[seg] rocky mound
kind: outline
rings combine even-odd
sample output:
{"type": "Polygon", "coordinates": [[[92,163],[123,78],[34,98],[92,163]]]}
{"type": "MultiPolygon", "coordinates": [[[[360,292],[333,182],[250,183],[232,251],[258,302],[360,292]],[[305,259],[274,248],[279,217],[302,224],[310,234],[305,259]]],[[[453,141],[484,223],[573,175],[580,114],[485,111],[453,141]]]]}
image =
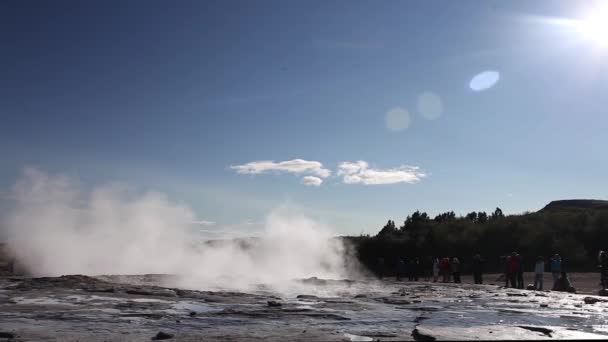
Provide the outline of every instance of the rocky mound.
{"type": "Polygon", "coordinates": [[[552,201],[539,211],[547,211],[575,210],[608,210],[608,201],[604,200],[586,199],[572,199],[568,200],[560,200],[552,201]]]}

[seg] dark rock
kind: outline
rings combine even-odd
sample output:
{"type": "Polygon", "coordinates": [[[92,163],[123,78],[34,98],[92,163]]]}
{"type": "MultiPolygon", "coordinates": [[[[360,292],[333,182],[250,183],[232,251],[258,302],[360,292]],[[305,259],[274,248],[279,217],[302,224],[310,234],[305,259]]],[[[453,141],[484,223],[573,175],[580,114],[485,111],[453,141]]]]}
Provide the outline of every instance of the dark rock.
{"type": "Polygon", "coordinates": [[[317,300],[318,298],[317,296],[311,295],[299,295],[295,298],[302,299],[312,299],[317,300]]]}
{"type": "Polygon", "coordinates": [[[607,300],[598,299],[600,298],[590,297],[585,297],[584,300],[585,304],[594,304],[598,302],[604,302],[607,300]]]}
{"type": "Polygon", "coordinates": [[[269,307],[280,307],[283,305],[280,302],[271,300],[272,301],[267,301],[268,308],[269,307]]]}
{"type": "Polygon", "coordinates": [[[546,308],[547,306],[548,308],[548,304],[540,304],[540,307],[546,308]]]}
{"type": "Polygon", "coordinates": [[[177,297],[177,295],[175,291],[168,289],[156,289],[146,290],[137,288],[135,289],[129,289],[125,291],[125,293],[135,295],[153,296],[168,297],[177,297]]]}
{"type": "Polygon", "coordinates": [[[552,338],[551,333],[554,332],[550,329],[542,327],[528,326],[517,326],[520,328],[528,330],[542,333],[547,336],[552,338]]]}
{"type": "Polygon", "coordinates": [[[191,317],[195,317],[197,314],[197,313],[193,311],[189,313],[190,318],[191,317]]]}
{"type": "Polygon", "coordinates": [[[358,294],[353,298],[367,298],[367,295],[365,294],[358,294]]]}
{"type": "Polygon", "coordinates": [[[526,293],[522,293],[518,292],[519,293],[507,293],[507,296],[514,297],[512,296],[520,297],[524,297],[528,295],[526,293]]]}
{"type": "Polygon", "coordinates": [[[412,331],[411,335],[414,339],[416,341],[434,341],[437,339],[436,338],[430,335],[425,334],[420,332],[418,328],[416,328],[412,331]]]}
{"type": "Polygon", "coordinates": [[[399,298],[384,297],[380,299],[383,302],[387,304],[400,305],[406,305],[411,304],[411,301],[399,298]]]}
{"type": "Polygon", "coordinates": [[[0,332],[0,338],[13,339],[15,338],[15,334],[8,332],[0,332]]]}
{"type": "Polygon", "coordinates": [[[158,332],[156,336],[151,339],[153,340],[164,340],[173,338],[174,336],[175,335],[171,334],[160,331],[161,332],[158,332]]]}

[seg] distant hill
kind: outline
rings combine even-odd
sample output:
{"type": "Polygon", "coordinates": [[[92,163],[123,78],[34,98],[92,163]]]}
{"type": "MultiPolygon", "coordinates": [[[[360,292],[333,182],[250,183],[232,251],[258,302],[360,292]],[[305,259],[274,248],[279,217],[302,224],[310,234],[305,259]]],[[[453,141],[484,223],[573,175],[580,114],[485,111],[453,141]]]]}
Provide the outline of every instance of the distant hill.
{"type": "Polygon", "coordinates": [[[608,210],[608,201],[604,200],[586,199],[572,199],[568,200],[559,200],[553,201],[548,204],[539,211],[541,212],[551,211],[578,210],[608,210]]]}

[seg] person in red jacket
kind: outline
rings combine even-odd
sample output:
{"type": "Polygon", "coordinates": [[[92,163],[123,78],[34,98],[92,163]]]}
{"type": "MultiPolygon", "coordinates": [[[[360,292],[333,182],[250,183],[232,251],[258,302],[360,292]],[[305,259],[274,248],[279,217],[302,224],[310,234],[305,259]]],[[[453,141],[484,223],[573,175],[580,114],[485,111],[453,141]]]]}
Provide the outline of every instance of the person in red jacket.
{"type": "Polygon", "coordinates": [[[444,257],[440,262],[439,266],[441,274],[442,274],[443,278],[443,282],[446,283],[450,281],[451,268],[449,260],[447,257],[444,257]]]}
{"type": "Polygon", "coordinates": [[[519,259],[516,252],[513,252],[510,257],[509,257],[507,262],[508,274],[512,289],[517,287],[517,273],[519,270],[519,259]]]}

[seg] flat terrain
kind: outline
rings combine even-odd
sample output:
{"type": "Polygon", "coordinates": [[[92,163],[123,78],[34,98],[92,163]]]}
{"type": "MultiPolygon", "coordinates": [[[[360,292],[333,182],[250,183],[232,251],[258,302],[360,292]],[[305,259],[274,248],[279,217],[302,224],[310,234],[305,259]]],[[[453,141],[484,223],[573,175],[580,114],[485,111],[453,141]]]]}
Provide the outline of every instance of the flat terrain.
{"type": "MultiPolygon", "coordinates": [[[[575,294],[507,289],[491,285],[454,284],[365,280],[360,281],[309,279],[294,281],[292,288],[283,288],[281,293],[271,291],[266,285],[248,292],[202,291],[163,287],[157,285],[171,283],[171,276],[148,275],[144,276],[106,276],[100,277],[70,276],[47,278],[0,277],[0,340],[23,341],[65,340],[70,341],[149,341],[163,331],[172,341],[229,340],[373,341],[448,339],[608,339],[608,298],[575,294]]],[[[593,276],[573,276],[574,283],[592,282],[593,276]]]]}

